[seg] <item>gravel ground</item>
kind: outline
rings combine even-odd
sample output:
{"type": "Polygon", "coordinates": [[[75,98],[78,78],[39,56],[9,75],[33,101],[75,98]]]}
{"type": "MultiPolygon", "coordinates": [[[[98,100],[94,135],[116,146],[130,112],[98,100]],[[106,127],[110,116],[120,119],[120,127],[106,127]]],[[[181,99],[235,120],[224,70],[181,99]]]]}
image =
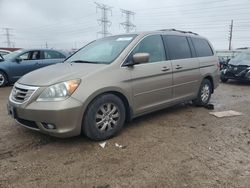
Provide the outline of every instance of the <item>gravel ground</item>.
{"type": "Polygon", "coordinates": [[[108,140],[105,149],[101,148],[98,142],[93,142],[81,136],[68,139],[57,139],[19,126],[7,115],[6,104],[11,87],[0,88],[0,187],[17,187],[21,188],[34,187],[159,187],[190,187],[194,188],[209,187],[250,187],[250,84],[230,82],[226,84],[221,84],[213,96],[211,101],[215,106],[215,110],[234,110],[245,113],[240,117],[217,118],[209,114],[210,110],[183,104],[158,112],[138,118],[127,124],[121,133],[112,139],[108,140]],[[120,148],[116,147],[115,142],[126,147],[120,148]]]}

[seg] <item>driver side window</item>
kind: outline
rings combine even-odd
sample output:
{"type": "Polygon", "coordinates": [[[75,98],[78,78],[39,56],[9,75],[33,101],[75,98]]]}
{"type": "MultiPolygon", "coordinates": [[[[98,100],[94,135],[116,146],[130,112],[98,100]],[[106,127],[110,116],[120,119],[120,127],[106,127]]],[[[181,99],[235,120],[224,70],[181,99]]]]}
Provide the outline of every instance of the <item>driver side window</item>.
{"type": "Polygon", "coordinates": [[[29,60],[29,52],[27,52],[19,56],[19,59],[24,60],[29,60]]]}
{"type": "Polygon", "coordinates": [[[166,59],[165,51],[162,39],[163,38],[159,35],[153,35],[145,38],[139,43],[133,51],[131,55],[133,55],[137,53],[149,53],[150,57],[149,58],[149,63],[152,62],[154,62],[165,61],[166,59]]]}

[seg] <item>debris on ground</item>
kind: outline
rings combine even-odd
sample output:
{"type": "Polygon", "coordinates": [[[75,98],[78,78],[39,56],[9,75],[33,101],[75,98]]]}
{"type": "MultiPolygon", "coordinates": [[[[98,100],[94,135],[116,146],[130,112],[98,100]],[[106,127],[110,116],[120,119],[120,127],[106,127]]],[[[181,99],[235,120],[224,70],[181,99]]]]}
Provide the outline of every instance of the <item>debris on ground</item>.
{"type": "Polygon", "coordinates": [[[115,143],[115,146],[119,148],[125,149],[127,146],[124,146],[117,143],[115,143]]]}
{"type": "Polygon", "coordinates": [[[231,110],[229,110],[227,111],[213,112],[209,112],[209,114],[213,115],[220,118],[223,117],[228,117],[237,116],[244,115],[240,112],[235,111],[231,110]]]}
{"type": "Polygon", "coordinates": [[[105,148],[106,144],[106,142],[102,142],[104,143],[99,143],[99,145],[103,148],[105,148]]]}
{"type": "Polygon", "coordinates": [[[210,110],[214,110],[214,105],[212,104],[208,104],[203,106],[205,107],[205,108],[210,110]]]}
{"type": "Polygon", "coordinates": [[[110,187],[109,184],[103,184],[105,185],[100,185],[95,188],[109,188],[110,187]]]}

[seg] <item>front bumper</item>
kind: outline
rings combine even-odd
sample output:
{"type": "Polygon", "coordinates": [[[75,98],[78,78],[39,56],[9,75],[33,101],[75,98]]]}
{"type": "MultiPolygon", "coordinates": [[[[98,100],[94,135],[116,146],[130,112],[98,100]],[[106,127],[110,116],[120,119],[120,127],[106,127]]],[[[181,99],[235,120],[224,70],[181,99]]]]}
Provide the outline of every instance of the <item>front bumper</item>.
{"type": "Polygon", "coordinates": [[[52,136],[65,138],[66,137],[70,137],[78,135],[81,133],[81,129],[83,113],[83,104],[79,101],[71,97],[63,101],[53,102],[39,102],[35,101],[27,104],[18,104],[10,100],[7,105],[8,111],[11,116],[20,124],[27,128],[41,132],[52,136]],[[48,124],[56,126],[52,129],[48,128],[48,124]]]}
{"type": "Polygon", "coordinates": [[[246,69],[241,71],[235,71],[231,69],[225,69],[221,70],[221,77],[225,79],[230,79],[241,80],[250,81],[250,70],[246,69]]]}

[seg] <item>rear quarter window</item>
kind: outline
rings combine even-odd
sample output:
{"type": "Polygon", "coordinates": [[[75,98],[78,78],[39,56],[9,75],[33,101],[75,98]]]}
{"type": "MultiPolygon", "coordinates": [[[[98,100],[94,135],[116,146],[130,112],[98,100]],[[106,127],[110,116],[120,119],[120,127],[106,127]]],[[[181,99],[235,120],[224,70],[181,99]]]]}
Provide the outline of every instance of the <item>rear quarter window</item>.
{"type": "Polygon", "coordinates": [[[214,54],[211,47],[207,41],[208,40],[197,38],[192,38],[192,41],[196,52],[198,57],[204,57],[213,56],[214,54]]]}

